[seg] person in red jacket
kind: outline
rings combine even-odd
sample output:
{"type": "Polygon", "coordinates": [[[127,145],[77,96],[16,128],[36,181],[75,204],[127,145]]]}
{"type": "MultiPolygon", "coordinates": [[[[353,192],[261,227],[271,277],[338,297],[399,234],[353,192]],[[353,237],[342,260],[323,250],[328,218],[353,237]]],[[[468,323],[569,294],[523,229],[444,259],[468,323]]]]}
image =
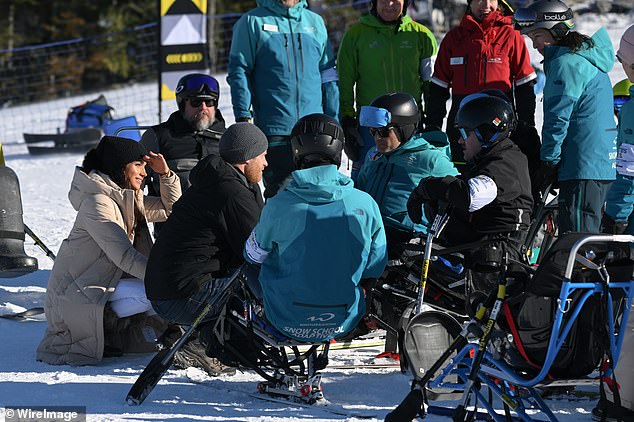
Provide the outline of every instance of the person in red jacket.
{"type": "Polygon", "coordinates": [[[452,159],[457,162],[464,161],[461,148],[458,144],[459,133],[454,127],[454,120],[459,105],[465,96],[487,89],[497,89],[503,91],[514,105],[519,121],[515,132],[511,137],[526,155],[530,164],[539,162],[539,136],[534,126],[535,98],[533,87],[536,80],[536,74],[530,63],[530,58],[523,36],[513,28],[511,15],[512,10],[505,0],[469,0],[466,12],[459,26],[448,32],[440,45],[428,94],[425,99],[425,131],[442,130],[443,122],[446,115],[446,102],[452,95],[452,106],[447,120],[446,131],[451,142],[452,159]]]}

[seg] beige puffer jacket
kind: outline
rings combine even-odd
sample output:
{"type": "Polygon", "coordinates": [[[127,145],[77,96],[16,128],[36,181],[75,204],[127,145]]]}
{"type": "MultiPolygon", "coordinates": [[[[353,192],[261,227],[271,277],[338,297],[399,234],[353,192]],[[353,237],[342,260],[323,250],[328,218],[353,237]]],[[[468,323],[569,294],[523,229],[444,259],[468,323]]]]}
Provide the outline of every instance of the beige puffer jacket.
{"type": "Polygon", "coordinates": [[[121,188],[106,175],[94,170],[88,175],[76,168],[69,194],[70,203],[78,213],[73,227],[67,239],[63,241],[56,259],[48,282],[45,309],[48,325],[44,337],[37,350],[37,359],[52,364],[69,364],[73,365],[96,364],[102,360],[104,347],[103,315],[105,305],[124,273],[143,280],[152,242],[147,224],[142,221],[133,232],[135,225],[134,203],[136,203],[148,222],[165,221],[171,212],[173,205],[182,193],[177,175],[172,171],[160,178],[161,198],[144,196],[142,191],[121,188]]]}

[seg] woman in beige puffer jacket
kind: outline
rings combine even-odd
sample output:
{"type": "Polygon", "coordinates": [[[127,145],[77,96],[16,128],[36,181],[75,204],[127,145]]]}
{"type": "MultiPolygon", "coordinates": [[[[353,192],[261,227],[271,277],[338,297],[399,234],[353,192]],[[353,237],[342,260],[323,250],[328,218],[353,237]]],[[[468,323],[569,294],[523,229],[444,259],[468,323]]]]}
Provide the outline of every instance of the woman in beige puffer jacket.
{"type": "Polygon", "coordinates": [[[72,230],[61,246],[49,278],[45,308],[48,325],[45,335],[37,350],[37,359],[52,364],[69,364],[73,365],[96,364],[102,360],[104,349],[104,308],[123,278],[132,277],[132,282],[142,283],[152,242],[147,222],[165,221],[171,212],[173,205],[181,194],[180,184],[175,173],[170,170],[162,155],[147,151],[143,145],[129,139],[105,136],[97,147],[86,154],[81,168],[76,168],[69,194],[70,202],[78,213],[72,230]],[[161,197],[144,196],[142,189],[146,163],[160,176],[161,197]]]}

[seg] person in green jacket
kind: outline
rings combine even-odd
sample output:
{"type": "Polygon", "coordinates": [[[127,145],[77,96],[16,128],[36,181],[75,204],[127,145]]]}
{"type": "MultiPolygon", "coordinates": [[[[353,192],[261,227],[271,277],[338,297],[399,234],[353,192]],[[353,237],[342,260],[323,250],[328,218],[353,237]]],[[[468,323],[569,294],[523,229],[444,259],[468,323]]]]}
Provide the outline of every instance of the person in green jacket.
{"type": "Polygon", "coordinates": [[[427,234],[428,221],[424,218],[420,224],[414,224],[407,214],[407,202],[411,193],[422,179],[429,177],[457,176],[458,172],[450,160],[449,142],[445,133],[439,131],[420,134],[415,133],[419,123],[419,112],[416,101],[411,95],[399,92],[386,94],[375,99],[370,106],[361,106],[360,122],[374,137],[375,147],[370,150],[367,161],[363,167],[355,183],[355,187],[370,194],[378,204],[384,223],[390,257],[399,252],[399,245],[411,239],[414,231],[427,234]],[[445,145],[438,148],[432,145],[445,145]]]}
{"type": "Polygon", "coordinates": [[[337,67],[339,78],[340,102],[340,116],[346,139],[344,151],[353,164],[351,178],[356,179],[370,149],[375,143],[367,128],[359,127],[357,119],[361,107],[368,105],[373,99],[390,92],[405,92],[415,98],[419,108],[421,108],[421,98],[431,79],[433,67],[432,58],[437,52],[437,42],[429,29],[411,19],[406,13],[409,0],[373,0],[370,12],[361,16],[359,22],[350,27],[344,35],[338,52],[337,67]]]}

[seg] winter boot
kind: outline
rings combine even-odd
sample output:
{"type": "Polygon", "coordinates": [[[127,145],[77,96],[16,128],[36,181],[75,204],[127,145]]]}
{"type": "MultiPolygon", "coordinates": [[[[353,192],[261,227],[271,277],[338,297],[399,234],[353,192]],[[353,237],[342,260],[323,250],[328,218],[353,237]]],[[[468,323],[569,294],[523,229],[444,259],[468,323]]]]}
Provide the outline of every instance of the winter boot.
{"type": "Polygon", "coordinates": [[[189,367],[195,367],[201,369],[207,373],[208,375],[213,377],[221,375],[235,375],[237,369],[225,365],[215,358],[208,357],[205,352],[205,347],[200,343],[198,339],[193,339],[184,344],[181,349],[178,350],[174,357],[174,367],[181,369],[185,369],[189,367]]]}

